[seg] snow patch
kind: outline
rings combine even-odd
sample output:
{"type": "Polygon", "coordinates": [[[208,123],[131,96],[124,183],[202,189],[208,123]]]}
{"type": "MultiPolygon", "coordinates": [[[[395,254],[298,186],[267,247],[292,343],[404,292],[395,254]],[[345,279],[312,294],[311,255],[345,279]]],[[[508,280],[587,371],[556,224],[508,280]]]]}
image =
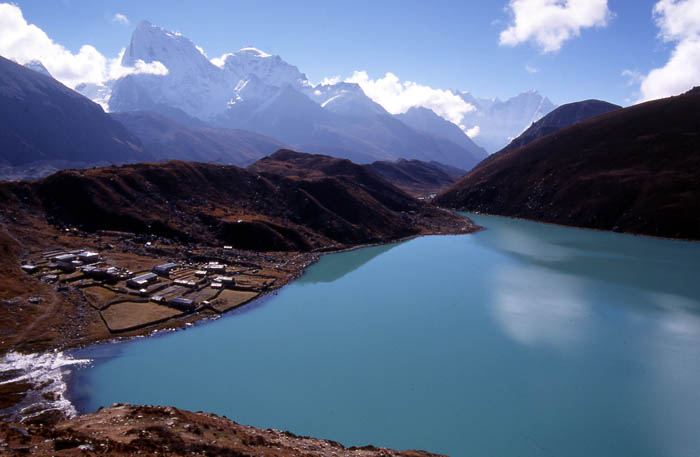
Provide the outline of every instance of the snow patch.
{"type": "Polygon", "coordinates": [[[43,353],[27,354],[12,352],[5,355],[0,361],[0,373],[10,373],[10,377],[0,383],[5,384],[17,382],[26,382],[34,386],[19,403],[5,411],[14,420],[36,416],[48,410],[59,410],[69,417],[75,416],[77,412],[73,404],[66,398],[67,384],[65,379],[72,367],[91,363],[91,359],[76,359],[57,351],[43,353]]]}
{"type": "Polygon", "coordinates": [[[477,125],[473,127],[465,130],[466,135],[470,138],[472,139],[478,136],[480,132],[480,127],[477,125]]]}
{"type": "Polygon", "coordinates": [[[258,57],[263,58],[272,57],[272,55],[267,53],[259,49],[252,47],[243,47],[245,48],[241,48],[238,52],[243,53],[249,53],[254,54],[258,57]]]}
{"type": "Polygon", "coordinates": [[[342,93],[341,93],[330,98],[321,104],[321,107],[325,108],[327,104],[331,103],[333,100],[337,99],[343,95],[342,93]]]}

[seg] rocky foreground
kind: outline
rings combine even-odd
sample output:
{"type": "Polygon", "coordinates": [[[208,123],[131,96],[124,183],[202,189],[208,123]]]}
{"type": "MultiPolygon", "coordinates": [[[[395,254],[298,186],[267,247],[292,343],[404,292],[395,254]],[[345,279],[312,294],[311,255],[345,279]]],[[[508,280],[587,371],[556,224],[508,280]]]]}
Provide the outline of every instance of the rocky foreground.
{"type": "Polygon", "coordinates": [[[206,413],[194,413],[170,407],[138,406],[116,404],[93,413],[52,424],[22,424],[0,423],[0,455],[15,456],[25,455],[42,456],[111,456],[144,455],[175,456],[194,455],[239,457],[250,456],[338,456],[369,457],[373,456],[392,457],[427,457],[436,455],[421,451],[398,451],[370,446],[346,448],[337,442],[298,436],[288,432],[269,429],[263,430],[241,425],[226,418],[206,413]]]}

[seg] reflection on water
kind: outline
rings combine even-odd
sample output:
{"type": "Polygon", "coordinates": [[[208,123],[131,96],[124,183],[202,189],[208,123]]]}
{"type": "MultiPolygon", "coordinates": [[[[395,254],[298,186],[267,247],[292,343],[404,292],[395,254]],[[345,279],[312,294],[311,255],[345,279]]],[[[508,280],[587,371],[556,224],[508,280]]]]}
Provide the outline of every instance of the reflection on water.
{"type": "MultiPolygon", "coordinates": [[[[698,290],[694,278],[700,278],[700,263],[697,258],[700,247],[694,243],[577,229],[499,217],[487,216],[490,225],[484,235],[475,238],[479,244],[511,256],[529,265],[538,265],[551,270],[582,278],[592,278],[632,288],[684,296],[697,304],[698,290]]],[[[482,220],[485,216],[476,215],[474,220],[482,220]]],[[[700,307],[694,305],[695,311],[700,311],[700,307]]]]}
{"type": "Polygon", "coordinates": [[[348,445],[372,444],[402,449],[423,449],[455,456],[610,456],[623,457],[700,456],[700,270],[700,245],[537,224],[495,217],[475,216],[475,221],[488,229],[473,235],[420,238],[399,244],[325,256],[301,278],[259,305],[209,324],[154,338],[88,348],[75,355],[97,361],[73,377],[73,398],[82,412],[115,402],[162,404],[223,414],[243,423],[336,440],[348,445]]]}
{"type": "Polygon", "coordinates": [[[402,242],[383,245],[353,250],[344,253],[345,257],[343,262],[337,262],[326,265],[319,271],[314,271],[314,274],[305,274],[297,280],[297,284],[313,284],[322,282],[329,283],[333,282],[337,280],[359,268],[376,257],[402,244],[402,242]]]}
{"type": "Polygon", "coordinates": [[[498,321],[512,338],[523,344],[547,343],[554,344],[565,344],[577,342],[585,333],[584,327],[587,323],[585,316],[589,311],[583,295],[585,285],[574,276],[558,273],[535,265],[525,268],[518,268],[511,266],[505,266],[495,271],[489,287],[493,294],[493,311],[498,321]]]}

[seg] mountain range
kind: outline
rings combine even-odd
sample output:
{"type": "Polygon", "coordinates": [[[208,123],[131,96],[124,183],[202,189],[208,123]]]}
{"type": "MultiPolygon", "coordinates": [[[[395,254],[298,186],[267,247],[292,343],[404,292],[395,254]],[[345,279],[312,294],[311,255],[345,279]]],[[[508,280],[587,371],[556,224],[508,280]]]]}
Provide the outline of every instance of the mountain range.
{"type": "MultiPolygon", "coordinates": [[[[5,104],[19,118],[5,126],[4,140],[14,136],[16,144],[0,157],[0,178],[40,177],[58,169],[140,161],[175,159],[234,164],[244,166],[282,147],[288,147],[365,163],[403,159],[437,162],[468,171],[486,157],[489,149],[480,147],[459,127],[426,108],[415,107],[394,116],[367,96],[359,85],[346,82],[313,85],[299,69],[279,58],[250,46],[211,60],[189,39],[144,21],[136,27],[121,60],[122,66],[133,67],[143,63],[159,65],[162,70],[156,73],[131,73],[103,84],[80,84],[75,89],[111,112],[95,114],[94,119],[111,119],[124,125],[126,129],[117,128],[128,140],[85,122],[82,126],[90,131],[92,149],[90,154],[81,153],[83,146],[66,148],[54,147],[51,153],[20,153],[23,162],[8,156],[37,141],[23,136],[32,133],[13,127],[21,118],[26,125],[37,121],[43,132],[55,130],[61,122],[78,125],[77,119],[66,119],[71,110],[65,107],[49,116],[22,117],[20,106],[5,104]],[[129,151],[111,152],[111,148],[100,146],[116,140],[128,146],[129,151]]],[[[504,142],[554,106],[537,92],[529,92],[505,101],[477,99],[462,91],[459,95],[475,107],[464,121],[480,132],[479,141],[504,142]]],[[[9,75],[0,82],[22,87],[22,77],[27,80],[26,92],[39,75],[52,79],[40,61],[31,61],[25,65],[32,73],[22,73],[14,67],[14,83],[9,83],[9,75]]],[[[52,84],[57,93],[67,94],[70,88],[52,84]]],[[[62,144],[49,134],[42,139],[53,145],[62,144]]],[[[98,107],[83,99],[82,104],[97,112],[98,107]]],[[[59,100],[46,92],[42,97],[59,100]]],[[[1,70],[10,71],[6,64],[1,70]]]]}
{"type": "Polygon", "coordinates": [[[144,21],[137,26],[122,59],[122,65],[131,66],[140,60],[147,63],[160,62],[169,70],[165,75],[131,74],[112,82],[97,95],[94,87],[78,88],[86,95],[104,99],[104,89],[111,92],[107,98],[110,111],[155,111],[172,118],[178,112],[216,126],[252,130],[307,151],[347,157],[359,162],[405,158],[433,160],[467,169],[506,143],[554,107],[550,101],[532,90],[505,101],[478,99],[465,92],[458,94],[475,108],[463,122],[480,130],[478,141],[488,145],[485,149],[480,147],[458,127],[424,108],[395,116],[402,124],[390,121],[391,115],[380,105],[369,98],[357,84],[344,82],[326,85],[313,85],[299,69],[280,58],[251,47],[210,60],[188,39],[144,21]],[[410,140],[406,140],[406,124],[412,129],[410,140]]]}
{"type": "MultiPolygon", "coordinates": [[[[167,74],[130,74],[112,82],[108,108],[112,112],[137,111],[153,111],[182,122],[183,114],[211,126],[248,130],[273,138],[298,149],[352,159],[357,162],[406,158],[433,160],[467,169],[472,167],[486,156],[485,151],[476,145],[457,126],[457,142],[433,132],[413,128],[387,112],[384,108],[367,97],[358,85],[349,83],[313,86],[303,72],[279,58],[249,46],[212,62],[188,39],[143,21],[136,28],[122,59],[122,66],[133,66],[138,60],[148,63],[159,62],[167,68],[167,74]]],[[[432,112],[428,115],[438,119],[437,123],[448,123],[432,112]]]]}

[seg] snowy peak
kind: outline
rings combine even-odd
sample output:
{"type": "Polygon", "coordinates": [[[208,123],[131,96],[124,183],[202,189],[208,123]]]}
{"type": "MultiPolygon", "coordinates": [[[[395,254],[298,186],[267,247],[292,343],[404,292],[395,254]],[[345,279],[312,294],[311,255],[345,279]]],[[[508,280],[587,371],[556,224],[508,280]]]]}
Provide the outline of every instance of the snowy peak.
{"type": "Polygon", "coordinates": [[[372,115],[390,115],[383,107],[372,100],[367,96],[358,84],[354,83],[339,82],[331,85],[319,85],[312,88],[308,88],[305,92],[311,99],[329,111],[339,114],[349,115],[358,117],[372,115]]]}
{"type": "Polygon", "coordinates": [[[270,86],[281,87],[288,84],[296,88],[301,88],[310,86],[306,75],[300,72],[297,67],[286,62],[276,55],[271,55],[253,47],[245,47],[235,53],[228,54],[219,59],[213,61],[219,63],[225,74],[227,79],[236,81],[249,79],[252,75],[259,78],[262,82],[270,86]]]}
{"type": "Polygon", "coordinates": [[[122,77],[114,83],[109,102],[109,109],[116,112],[128,110],[147,109],[154,110],[158,107],[166,106],[180,110],[190,116],[206,120],[225,110],[237,80],[232,82],[226,80],[222,71],[211,63],[191,41],[180,34],[168,31],[143,20],[133,32],[130,43],[122,59],[122,66],[135,66],[139,60],[149,63],[158,61],[169,70],[166,75],[144,74],[133,74],[122,77]]]}
{"type": "Polygon", "coordinates": [[[122,58],[122,66],[134,67],[139,59],[147,63],[158,61],[167,67],[170,72],[179,73],[189,72],[193,68],[208,71],[215,67],[208,60],[190,40],[183,36],[154,25],[147,21],[143,21],[138,24],[132,35],[130,43],[122,58]]]}
{"type": "Polygon", "coordinates": [[[53,77],[50,73],[41,62],[42,61],[36,60],[32,60],[24,64],[24,67],[35,71],[49,77],[53,77]]]}
{"type": "Polygon", "coordinates": [[[427,119],[434,119],[439,116],[431,109],[421,106],[413,106],[407,110],[404,114],[408,116],[412,116],[417,118],[419,117],[427,119]]]}
{"type": "Polygon", "coordinates": [[[467,92],[459,92],[460,97],[467,102],[475,106],[476,110],[466,114],[462,122],[463,126],[470,129],[478,126],[479,135],[475,137],[475,141],[486,149],[490,153],[499,150],[520,134],[532,124],[557,107],[548,99],[535,90],[529,90],[503,101],[497,98],[491,99],[477,98],[467,92]]]}
{"type": "Polygon", "coordinates": [[[252,57],[259,58],[263,58],[272,57],[272,55],[268,54],[261,50],[253,47],[243,47],[245,48],[241,48],[238,52],[240,54],[247,54],[251,56],[252,57]]]}
{"type": "Polygon", "coordinates": [[[268,85],[255,75],[251,75],[246,79],[239,80],[234,89],[235,96],[229,103],[229,105],[243,102],[262,101],[266,100],[275,95],[279,91],[279,87],[268,85]]]}

